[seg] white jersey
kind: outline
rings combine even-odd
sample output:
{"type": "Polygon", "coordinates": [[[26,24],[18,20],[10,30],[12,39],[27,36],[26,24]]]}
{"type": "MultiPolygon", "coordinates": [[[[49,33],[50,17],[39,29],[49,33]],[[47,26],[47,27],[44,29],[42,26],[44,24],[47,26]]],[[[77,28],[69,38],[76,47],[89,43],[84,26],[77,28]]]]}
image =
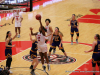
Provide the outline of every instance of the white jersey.
{"type": "Polygon", "coordinates": [[[18,23],[21,21],[22,15],[20,13],[19,15],[15,13],[14,13],[13,17],[15,18],[15,22],[18,23]]]}
{"type": "Polygon", "coordinates": [[[44,27],[47,29],[47,35],[51,34],[50,28],[49,30],[50,25],[44,27]]]}
{"type": "Polygon", "coordinates": [[[37,35],[37,39],[38,45],[42,45],[45,44],[45,36],[41,33],[39,32],[37,35]]]}
{"type": "Polygon", "coordinates": [[[37,43],[38,41],[37,48],[38,46],[38,51],[43,53],[47,52],[47,46],[45,42],[45,36],[41,33],[39,32],[36,37],[37,37],[37,43]]]}
{"type": "Polygon", "coordinates": [[[44,27],[47,29],[47,34],[45,35],[49,35],[47,38],[50,42],[51,36],[50,34],[52,33],[49,28],[51,26],[49,25],[44,27]]]}

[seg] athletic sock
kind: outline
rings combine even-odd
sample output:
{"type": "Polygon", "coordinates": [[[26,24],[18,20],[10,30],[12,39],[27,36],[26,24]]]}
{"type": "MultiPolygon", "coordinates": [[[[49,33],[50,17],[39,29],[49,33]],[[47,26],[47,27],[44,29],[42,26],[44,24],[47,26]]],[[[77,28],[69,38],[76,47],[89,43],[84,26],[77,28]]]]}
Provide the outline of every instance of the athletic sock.
{"type": "Polygon", "coordinates": [[[73,42],[73,40],[70,41],[73,42]]]}
{"type": "Polygon", "coordinates": [[[75,40],[78,41],[78,39],[75,40]]]}

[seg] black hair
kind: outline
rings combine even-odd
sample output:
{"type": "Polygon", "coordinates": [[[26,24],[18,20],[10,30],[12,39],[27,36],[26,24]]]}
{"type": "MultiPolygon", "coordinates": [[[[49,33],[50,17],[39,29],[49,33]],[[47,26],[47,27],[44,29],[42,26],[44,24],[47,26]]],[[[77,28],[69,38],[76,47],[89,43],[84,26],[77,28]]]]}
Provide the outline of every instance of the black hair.
{"type": "Polygon", "coordinates": [[[49,21],[50,24],[51,22],[51,20],[50,19],[46,19],[45,22],[48,21],[49,21]]]}
{"type": "Polygon", "coordinates": [[[8,35],[10,31],[7,31],[6,36],[6,38],[5,41],[8,37],[8,35]]]}
{"type": "Polygon", "coordinates": [[[60,32],[58,27],[54,27],[57,28],[59,33],[63,36],[63,33],[61,31],[60,32]]]}
{"type": "Polygon", "coordinates": [[[96,36],[100,41],[100,35],[98,34],[96,34],[96,36]]]}
{"type": "Polygon", "coordinates": [[[75,14],[71,14],[74,15],[75,17],[75,14]]]}

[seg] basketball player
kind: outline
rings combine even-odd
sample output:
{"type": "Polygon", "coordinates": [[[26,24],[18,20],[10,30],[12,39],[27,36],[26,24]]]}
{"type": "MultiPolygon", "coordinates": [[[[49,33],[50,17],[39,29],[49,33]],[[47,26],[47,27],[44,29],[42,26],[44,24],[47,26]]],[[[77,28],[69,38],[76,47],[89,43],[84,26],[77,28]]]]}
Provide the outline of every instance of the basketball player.
{"type": "Polygon", "coordinates": [[[45,22],[46,24],[45,29],[47,29],[47,35],[46,36],[48,40],[46,41],[50,41],[52,33],[53,33],[53,29],[52,28],[49,24],[51,23],[51,20],[50,19],[46,19],[45,22]]]}
{"type": "Polygon", "coordinates": [[[10,72],[11,73],[13,72],[9,70],[11,69],[10,68],[12,60],[12,47],[15,47],[15,45],[12,45],[12,40],[14,40],[17,34],[12,38],[11,36],[11,32],[9,30],[6,35],[5,44],[6,47],[5,52],[5,56],[7,60],[6,61],[6,66],[10,72]]]}
{"type": "Polygon", "coordinates": [[[38,58],[37,58],[37,41],[35,39],[32,39],[32,37],[30,33],[30,39],[32,41],[32,47],[30,51],[30,55],[33,60],[32,63],[30,67],[30,69],[32,69],[31,74],[34,74],[34,70],[35,70],[35,68],[37,67],[38,64],[38,58]],[[35,66],[33,67],[33,65],[35,66]],[[35,65],[34,65],[35,64],[35,65]]]}
{"type": "MultiPolygon", "coordinates": [[[[93,50],[92,61],[92,67],[93,71],[96,71],[96,62],[99,68],[99,72],[100,70],[100,35],[98,34],[97,33],[94,37],[94,39],[97,41],[94,41],[92,45],[92,49],[88,50],[90,51],[85,51],[85,53],[92,52],[93,50]]],[[[95,75],[95,72],[93,72],[93,75],[95,75]]]]}
{"type": "MultiPolygon", "coordinates": [[[[18,38],[20,38],[20,33],[21,29],[20,31],[21,25],[21,21],[22,23],[23,18],[21,14],[20,15],[18,11],[16,14],[14,14],[12,21],[12,25],[15,18],[15,33],[17,33],[17,28],[19,32],[18,38]]],[[[17,36],[16,35],[16,37],[17,37],[17,36]]]]}
{"type": "MultiPolygon", "coordinates": [[[[46,24],[45,29],[47,29],[46,42],[50,41],[51,39],[51,38],[53,31],[52,27],[49,25],[51,22],[51,20],[50,19],[46,19],[45,22],[46,24]]],[[[54,48],[53,53],[54,55],[56,50],[54,48]]]]}
{"type": "Polygon", "coordinates": [[[78,44],[79,32],[79,24],[78,20],[75,19],[75,14],[72,15],[72,20],[70,20],[70,25],[68,26],[71,26],[71,45],[73,45],[73,39],[74,31],[75,31],[77,35],[76,40],[77,45],[78,44]]]}
{"type": "Polygon", "coordinates": [[[44,58],[45,58],[47,63],[48,71],[50,71],[50,67],[48,58],[47,53],[47,46],[45,42],[45,30],[43,29],[45,29],[42,24],[41,21],[41,19],[39,20],[40,24],[39,32],[35,33],[32,32],[32,28],[30,28],[31,32],[31,35],[36,35],[38,44],[37,43],[39,54],[41,57],[42,66],[44,71],[45,73],[46,71],[46,66],[44,64],[44,58]]]}
{"type": "Polygon", "coordinates": [[[63,52],[67,59],[68,62],[69,60],[69,59],[63,47],[62,40],[62,36],[64,35],[60,32],[58,26],[57,28],[56,26],[55,31],[52,35],[51,38],[50,45],[52,45],[50,48],[49,53],[49,57],[48,55],[50,61],[50,57],[52,49],[56,48],[57,45],[62,52],[63,52]]]}

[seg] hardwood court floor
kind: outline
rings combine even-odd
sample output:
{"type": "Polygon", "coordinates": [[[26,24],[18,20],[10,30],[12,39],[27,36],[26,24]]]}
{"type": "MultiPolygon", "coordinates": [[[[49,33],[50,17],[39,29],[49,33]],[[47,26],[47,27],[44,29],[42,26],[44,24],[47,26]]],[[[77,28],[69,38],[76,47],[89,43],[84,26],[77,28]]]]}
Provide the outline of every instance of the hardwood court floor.
{"type": "MultiPolygon", "coordinates": [[[[82,18],[78,17],[80,22],[79,27],[79,31],[80,35],[79,40],[79,44],[73,43],[75,44],[73,45],[70,44],[70,27],[68,26],[69,22],[67,19],[70,19],[73,13],[74,14],[78,15],[82,15],[84,16],[88,14],[89,15],[96,15],[99,19],[90,18],[90,19],[94,21],[95,20],[100,21],[99,14],[100,15],[99,11],[97,14],[96,14],[90,11],[90,9],[99,9],[100,7],[100,1],[98,0],[63,0],[59,0],[60,2],[50,4],[44,7],[43,7],[44,5],[39,6],[39,9],[35,10],[32,12],[22,13],[22,15],[24,19],[22,23],[21,33],[21,37],[14,40],[15,42],[24,41],[30,41],[29,37],[29,33],[30,33],[29,27],[33,27],[34,28],[33,30],[34,32],[38,32],[39,26],[40,26],[38,21],[35,19],[35,15],[37,14],[41,14],[42,16],[42,22],[45,27],[45,20],[46,18],[50,18],[51,20],[51,24],[49,24],[53,27],[53,31],[55,27],[59,27],[61,32],[64,34],[63,41],[65,42],[63,43],[65,51],[66,51],[68,56],[76,59],[76,62],[64,64],[51,64],[51,71],[47,72],[50,75],[67,75],[70,73],[68,72],[64,72],[67,71],[72,71],[74,70],[81,65],[90,59],[91,59],[92,53],[92,52],[87,54],[83,52],[86,50],[87,50],[91,49],[91,45],[89,46],[84,44],[91,44],[94,40],[94,35],[100,33],[100,23],[90,23],[92,22],[88,21],[89,17],[88,19],[81,21],[81,19],[82,18]]],[[[16,51],[16,54],[13,56],[13,59],[11,67],[13,67],[13,69],[11,69],[13,72],[14,73],[10,75],[30,75],[30,71],[28,67],[31,65],[31,62],[23,60],[22,57],[29,54],[30,49],[31,45],[31,41],[30,44],[29,44],[27,49],[26,47],[23,51],[21,47],[23,47],[27,45],[22,44],[13,49],[16,51]],[[19,53],[20,49],[22,51],[19,53]],[[25,68],[20,68],[23,67],[25,68]],[[18,51],[18,54],[17,52],[18,51]]],[[[1,44],[5,41],[6,32],[10,30],[12,32],[12,36],[16,35],[15,34],[14,29],[14,24],[11,24],[11,19],[6,20],[6,18],[3,18],[0,23],[0,24],[9,23],[12,25],[3,26],[5,27],[0,27],[0,45],[4,46],[4,45],[1,44]]],[[[35,72],[36,72],[36,75],[48,75],[42,71],[42,67],[41,63],[39,63],[35,72]],[[40,69],[41,69],[41,70],[37,70],[40,69]]],[[[5,60],[1,59],[0,60],[0,65],[4,65],[5,67],[5,60]]],[[[63,53],[57,48],[56,54],[63,55],[63,53]]],[[[74,43],[75,41],[76,37],[76,33],[74,36],[74,43]]],[[[48,51],[50,47],[48,43],[48,51]]],[[[3,54],[4,54],[4,47],[2,53],[3,54]]],[[[2,56],[0,56],[0,58],[3,57],[4,57],[4,55],[2,56]]],[[[21,43],[16,43],[19,44],[21,43]]],[[[48,3],[50,3],[49,1],[48,3]]],[[[0,49],[1,50],[3,49],[0,49]]],[[[56,59],[55,60],[56,62],[56,59]]],[[[0,47],[1,48],[1,46],[0,47]]]]}

